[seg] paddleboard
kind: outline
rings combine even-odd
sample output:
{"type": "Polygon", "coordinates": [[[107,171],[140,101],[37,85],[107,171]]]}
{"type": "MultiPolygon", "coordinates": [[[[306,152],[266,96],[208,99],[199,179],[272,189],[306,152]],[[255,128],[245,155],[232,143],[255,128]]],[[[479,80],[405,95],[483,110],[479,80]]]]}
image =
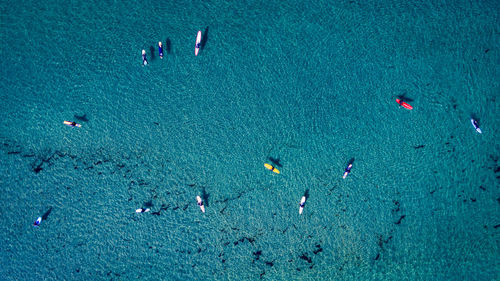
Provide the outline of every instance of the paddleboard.
{"type": "Polygon", "coordinates": [[[42,217],[38,217],[36,221],[35,221],[33,225],[34,227],[38,227],[40,224],[42,220],[42,217]]]}
{"type": "Polygon", "coordinates": [[[264,165],[267,169],[272,171],[278,174],[280,174],[280,171],[271,165],[266,163],[264,165]]]}
{"type": "Polygon", "coordinates": [[[477,125],[473,122],[476,120],[472,119],[471,118],[471,122],[477,132],[481,134],[482,132],[480,128],[478,127],[480,126],[475,126],[477,125]]]}
{"type": "Polygon", "coordinates": [[[197,203],[199,206],[202,212],[205,213],[205,208],[203,204],[203,202],[200,196],[198,196],[196,197],[197,203]]]}
{"type": "Polygon", "coordinates": [[[302,214],[304,207],[306,199],[306,198],[304,195],[301,199],[299,211],[299,214],[302,214]]]}
{"type": "Polygon", "coordinates": [[[412,106],[407,103],[400,100],[401,99],[396,99],[396,102],[405,108],[409,110],[412,110],[413,108],[412,106]]]}
{"type": "Polygon", "coordinates": [[[197,56],[200,48],[201,37],[202,35],[201,31],[198,31],[196,40],[195,49],[195,56],[197,56]]]}
{"type": "Polygon", "coordinates": [[[64,121],[63,123],[69,126],[73,127],[81,127],[81,124],[76,124],[73,126],[73,122],[68,121],[64,121]]]}

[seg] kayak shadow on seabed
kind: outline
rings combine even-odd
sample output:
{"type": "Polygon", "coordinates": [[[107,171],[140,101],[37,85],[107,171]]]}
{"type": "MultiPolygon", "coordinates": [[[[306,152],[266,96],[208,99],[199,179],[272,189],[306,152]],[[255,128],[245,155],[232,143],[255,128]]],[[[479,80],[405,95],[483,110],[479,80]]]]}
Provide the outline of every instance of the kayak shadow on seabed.
{"type": "Polygon", "coordinates": [[[209,207],[209,203],[208,199],[210,196],[211,195],[206,192],[206,188],[204,186],[202,189],[202,193],[201,198],[202,198],[204,203],[206,207],[209,207]]]}
{"type": "Polygon", "coordinates": [[[171,38],[167,38],[165,42],[167,43],[165,43],[166,45],[166,50],[167,54],[171,54],[172,47],[172,43],[170,39],[171,38]]]}
{"type": "Polygon", "coordinates": [[[87,114],[85,114],[81,116],[74,114],[74,118],[75,118],[80,121],[84,122],[88,122],[89,120],[86,115],[87,114]]]}
{"type": "Polygon", "coordinates": [[[477,116],[477,115],[473,113],[471,114],[470,115],[472,119],[477,121],[478,123],[479,124],[480,124],[480,120],[477,116]]]}
{"type": "Polygon", "coordinates": [[[155,48],[152,46],[150,46],[149,49],[151,54],[150,56],[151,60],[155,60],[155,48]]]}
{"type": "Polygon", "coordinates": [[[278,158],[268,157],[268,160],[272,162],[275,165],[281,168],[282,167],[283,167],[281,163],[280,162],[280,158],[278,158]]]}
{"type": "Polygon", "coordinates": [[[411,102],[415,101],[411,98],[406,97],[406,93],[401,94],[403,95],[398,95],[397,98],[398,98],[403,102],[411,102]]]}
{"type": "Polygon", "coordinates": [[[201,41],[200,42],[200,48],[203,50],[208,39],[209,26],[207,26],[204,31],[202,37],[201,41]]]}
{"type": "Polygon", "coordinates": [[[52,210],[52,207],[51,207],[42,215],[42,219],[43,221],[47,220],[47,219],[50,214],[52,210]]]}
{"type": "Polygon", "coordinates": [[[150,200],[148,201],[143,203],[144,208],[149,208],[153,207],[154,204],[153,204],[152,200],[150,200]]]}
{"type": "Polygon", "coordinates": [[[353,158],[351,158],[347,164],[348,167],[351,163],[352,165],[355,160],[354,156],[353,158]]]}

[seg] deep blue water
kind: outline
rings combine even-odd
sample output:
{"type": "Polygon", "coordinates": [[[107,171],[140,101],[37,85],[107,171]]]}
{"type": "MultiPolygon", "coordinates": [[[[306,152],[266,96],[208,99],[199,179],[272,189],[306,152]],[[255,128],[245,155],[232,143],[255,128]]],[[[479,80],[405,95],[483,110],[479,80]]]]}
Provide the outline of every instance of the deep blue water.
{"type": "Polygon", "coordinates": [[[5,280],[499,280],[500,227],[499,152],[500,3],[496,1],[424,1],[409,3],[402,1],[140,1],[1,1],[0,88],[0,191],[0,277],[5,280]],[[203,33],[202,49],[196,58],[193,54],[197,30],[203,33]],[[402,109],[394,100],[402,95],[414,110],[402,109]],[[470,123],[471,116],[479,120],[483,134],[477,134],[470,123]],[[194,197],[203,196],[207,213],[201,213],[194,197]],[[297,212],[302,195],[309,196],[302,216],[297,212]],[[273,163],[282,172],[278,175],[265,169],[263,163],[273,163]],[[346,179],[341,179],[345,166],[354,160],[352,171],[346,179]],[[79,129],[61,124],[65,119],[83,124],[79,129]],[[165,58],[158,58],[157,43],[163,41],[165,58]],[[149,65],[141,65],[141,49],[146,49],[149,65]],[[135,209],[150,206],[151,213],[136,214],[135,209]],[[31,226],[37,216],[45,216],[40,227],[31,226]]]}

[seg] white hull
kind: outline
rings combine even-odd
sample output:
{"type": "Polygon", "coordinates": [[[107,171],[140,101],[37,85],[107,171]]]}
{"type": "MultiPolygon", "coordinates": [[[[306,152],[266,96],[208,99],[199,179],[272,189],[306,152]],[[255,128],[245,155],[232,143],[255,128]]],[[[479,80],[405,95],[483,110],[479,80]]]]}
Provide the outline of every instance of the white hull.
{"type": "Polygon", "coordinates": [[[302,214],[304,208],[305,200],[306,202],[306,198],[304,195],[301,199],[299,211],[299,214],[302,214]]]}
{"type": "Polygon", "coordinates": [[[198,31],[196,40],[195,49],[195,56],[197,56],[199,52],[199,48],[200,49],[199,45],[201,41],[201,31],[198,31]]]}

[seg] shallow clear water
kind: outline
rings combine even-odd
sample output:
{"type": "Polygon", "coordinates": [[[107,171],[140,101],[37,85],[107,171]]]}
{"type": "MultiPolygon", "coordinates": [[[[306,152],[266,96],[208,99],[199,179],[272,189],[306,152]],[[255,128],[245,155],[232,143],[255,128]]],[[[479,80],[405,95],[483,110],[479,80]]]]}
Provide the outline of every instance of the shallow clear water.
{"type": "Polygon", "coordinates": [[[499,90],[499,2],[427,1],[412,4],[399,1],[297,1],[284,3],[263,1],[208,1],[200,2],[38,1],[23,3],[2,1],[0,63],[1,74],[0,165],[1,206],[0,276],[8,280],[287,280],[491,280],[499,278],[500,199],[498,158],[499,90]],[[203,48],[195,58],[194,42],[198,29],[204,33],[203,48]],[[414,108],[410,111],[399,107],[395,99],[403,95],[414,108]],[[470,122],[471,115],[479,120],[484,134],[476,134],[470,122]],[[201,214],[194,197],[204,196],[207,213],[201,214]],[[309,196],[302,216],[298,214],[298,203],[305,193],[309,196]],[[263,167],[272,158],[281,174],[274,174],[263,167]],[[354,160],[351,174],[343,181],[342,174],[350,159],[354,160]],[[81,128],[71,128],[62,124],[65,119],[83,124],[81,128]],[[165,58],[157,56],[158,40],[164,43],[165,58]],[[141,65],[141,50],[146,49],[149,65],[141,65]],[[137,215],[134,209],[150,206],[151,212],[137,215]],[[44,214],[40,228],[32,228],[33,221],[44,214]]]}

